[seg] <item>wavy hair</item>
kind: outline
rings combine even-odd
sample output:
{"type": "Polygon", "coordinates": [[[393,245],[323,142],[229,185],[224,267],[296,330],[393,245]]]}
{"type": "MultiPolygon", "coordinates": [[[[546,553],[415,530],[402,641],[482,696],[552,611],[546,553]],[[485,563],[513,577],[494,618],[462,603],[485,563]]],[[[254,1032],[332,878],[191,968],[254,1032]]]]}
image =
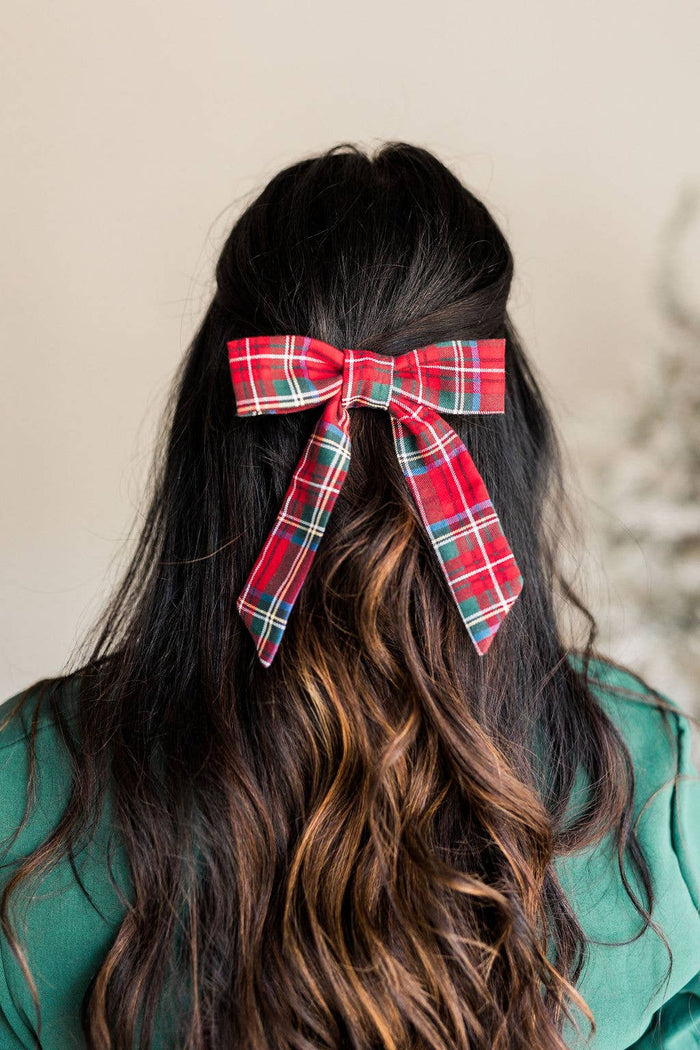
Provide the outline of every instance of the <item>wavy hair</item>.
{"type": "Polygon", "coordinates": [[[90,1050],[147,1050],[165,1010],[178,1029],[171,1045],[201,1050],[564,1050],[562,1028],[575,1003],[593,1020],[575,988],[586,954],[585,936],[558,882],[553,860],[614,832],[624,883],[649,925],[653,886],[632,826],[633,768],[624,742],[593,696],[587,673],[596,638],[596,623],[560,570],[560,547],[569,531],[560,453],[550,414],[506,309],[514,263],[506,239],[486,207],[431,152],[403,143],[386,143],[372,155],[347,144],[294,164],[277,174],[235,222],[216,265],[216,290],[179,372],[162,431],[150,505],[132,561],[74,672],[47,684],[47,701],[71,756],[73,773],[66,813],[48,840],[23,861],[3,895],[3,929],[19,959],[24,953],[6,912],[12,890],[77,848],[96,826],[109,798],[133,883],[119,931],[84,999],[82,1027],[90,1050]],[[272,523],[318,413],[239,419],[235,413],[225,342],[247,335],[287,333],[395,355],[440,339],[506,337],[506,413],[450,418],[486,482],[526,584],[485,657],[476,654],[445,583],[393,453],[387,414],[360,407],[352,412],[353,457],[348,477],[273,666],[262,669],[234,603],[272,523]],[[573,667],[557,615],[557,600],[586,620],[582,668],[573,667]],[[69,729],[57,686],[72,676],[79,685],[75,726],[69,729]],[[582,769],[590,786],[585,806],[570,815],[574,779],[582,769]],[[625,856],[641,877],[638,896],[626,880],[625,856]]]}

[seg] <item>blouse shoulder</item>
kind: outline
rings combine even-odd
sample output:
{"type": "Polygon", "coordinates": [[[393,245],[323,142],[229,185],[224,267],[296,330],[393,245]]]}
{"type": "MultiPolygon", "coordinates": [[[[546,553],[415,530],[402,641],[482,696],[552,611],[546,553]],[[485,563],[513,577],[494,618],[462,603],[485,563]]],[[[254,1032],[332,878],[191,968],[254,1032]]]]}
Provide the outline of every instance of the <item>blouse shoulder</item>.
{"type": "MultiPolygon", "coordinates": [[[[642,921],[623,885],[612,836],[577,854],[559,858],[556,865],[562,885],[589,939],[588,957],[578,988],[593,1012],[598,1029],[591,1046],[598,1050],[673,1046],[679,1050],[699,1046],[700,1010],[698,975],[700,971],[700,776],[691,758],[692,724],[677,702],[662,691],[649,687],[640,677],[614,663],[598,659],[590,662],[588,681],[597,701],[620,733],[630,753],[634,772],[633,817],[640,846],[650,871],[654,896],[652,919],[656,927],[641,933],[642,921]],[[659,1032],[670,1017],[677,1027],[668,1031],[666,1041],[649,1042],[645,1032],[659,1032]]],[[[631,867],[625,865],[626,874],[642,899],[644,895],[631,867]]],[[[572,1033],[570,1046],[583,1046],[572,1033]]]]}
{"type": "MultiPolygon", "coordinates": [[[[0,933],[0,1048],[51,1046],[58,1050],[75,1046],[82,997],[114,937],[123,914],[121,899],[104,865],[110,836],[109,823],[101,824],[93,839],[73,855],[73,862],[61,862],[41,873],[39,893],[32,897],[29,909],[21,887],[9,895],[8,912],[14,933],[31,962],[32,976],[36,979],[41,1001],[41,1043],[37,1042],[36,1011],[29,988],[5,928],[0,933]]],[[[0,894],[4,893],[25,858],[43,842],[59,822],[69,800],[72,768],[65,737],[72,734],[77,713],[77,680],[65,679],[42,680],[0,704],[0,894]],[[62,717],[59,723],[54,716],[57,709],[62,717]]],[[[37,889],[33,879],[28,892],[37,889]]]]}
{"type": "Polygon", "coordinates": [[[77,682],[74,678],[41,680],[0,704],[0,847],[7,862],[8,856],[35,847],[50,829],[50,818],[65,805],[71,776],[68,751],[61,733],[71,734],[77,714],[77,682]],[[40,806],[26,824],[23,820],[29,786],[39,794],[40,806]],[[63,731],[54,717],[56,709],[61,713],[63,731]],[[12,847],[8,846],[8,838],[19,830],[12,847]]]}

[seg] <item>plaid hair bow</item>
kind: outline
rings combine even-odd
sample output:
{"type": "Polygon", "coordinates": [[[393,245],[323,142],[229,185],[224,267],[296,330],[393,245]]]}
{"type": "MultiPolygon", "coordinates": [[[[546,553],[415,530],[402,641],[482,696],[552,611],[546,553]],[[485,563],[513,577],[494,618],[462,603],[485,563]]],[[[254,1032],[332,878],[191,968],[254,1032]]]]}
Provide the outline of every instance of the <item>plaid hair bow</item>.
{"type": "Polygon", "coordinates": [[[362,406],[389,410],[396,454],[443,572],[477,652],[484,655],[524,583],[483,482],[463,442],[437,411],[457,414],[503,413],[505,339],[438,342],[395,357],[358,349],[340,349],[310,337],[276,335],[235,340],[228,343],[230,369],[238,416],[295,412],[326,404],[294,473],[283,506],[238,599],[237,608],[252,636],[262,665],[271,664],[347,473],[350,459],[349,407],[362,406]]]}

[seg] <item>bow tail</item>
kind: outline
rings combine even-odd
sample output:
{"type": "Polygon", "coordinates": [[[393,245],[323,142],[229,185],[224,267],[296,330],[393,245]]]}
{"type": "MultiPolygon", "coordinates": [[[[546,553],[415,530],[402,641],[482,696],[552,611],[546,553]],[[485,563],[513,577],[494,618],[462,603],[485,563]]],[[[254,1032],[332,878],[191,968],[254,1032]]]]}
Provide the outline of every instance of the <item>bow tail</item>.
{"type": "Polygon", "coordinates": [[[278,517],[237,601],[237,608],[252,637],[261,663],[266,667],[271,664],[281,641],[289,616],[312,563],[332,510],[346,477],[350,459],[350,442],[347,411],[339,405],[339,397],[328,402],[310,437],[294,474],[278,517]]]}
{"type": "Polygon", "coordinates": [[[523,580],[483,481],[468,451],[454,430],[436,413],[425,406],[402,406],[395,403],[392,407],[392,430],[397,457],[410,487],[425,527],[468,632],[479,655],[485,654],[503,620],[521,592],[523,580]]]}

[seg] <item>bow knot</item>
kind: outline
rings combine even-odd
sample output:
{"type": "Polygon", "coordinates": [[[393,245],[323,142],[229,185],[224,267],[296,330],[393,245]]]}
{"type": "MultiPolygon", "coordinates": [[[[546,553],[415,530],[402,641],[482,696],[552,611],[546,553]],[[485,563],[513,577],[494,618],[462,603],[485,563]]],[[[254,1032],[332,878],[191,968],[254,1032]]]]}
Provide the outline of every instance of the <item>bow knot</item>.
{"type": "Polygon", "coordinates": [[[392,399],[393,391],[395,359],[391,356],[364,350],[345,349],[344,356],[341,401],[346,407],[361,406],[388,409],[392,399]]]}
{"type": "Polygon", "coordinates": [[[523,580],[481,476],[460,438],[439,413],[504,413],[505,339],[454,341],[432,344],[395,357],[358,349],[340,349],[316,339],[298,336],[262,336],[228,342],[231,375],[238,416],[301,411],[315,405],[325,405],[293,476],[278,518],[252,569],[236,605],[253,638],[261,663],[271,665],[297,596],[307,574],[348,471],[351,445],[348,408],[362,406],[389,409],[395,451],[448,586],[477,653],[483,656],[522,588],[523,580]]]}

